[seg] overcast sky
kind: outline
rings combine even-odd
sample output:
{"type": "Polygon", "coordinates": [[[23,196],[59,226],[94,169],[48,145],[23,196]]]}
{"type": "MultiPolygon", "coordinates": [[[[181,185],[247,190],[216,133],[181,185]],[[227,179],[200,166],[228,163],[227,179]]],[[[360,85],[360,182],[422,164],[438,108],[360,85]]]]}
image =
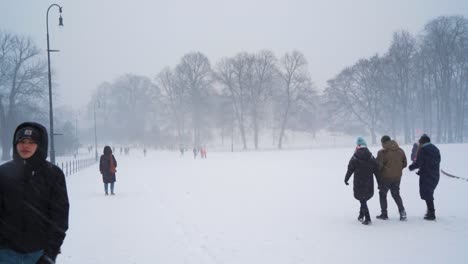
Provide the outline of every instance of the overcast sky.
{"type": "Polygon", "coordinates": [[[201,51],[215,64],[221,57],[232,56],[241,51],[255,52],[264,49],[270,49],[279,57],[287,52],[297,49],[303,52],[308,60],[312,78],[318,89],[323,89],[328,79],[332,78],[342,69],[355,63],[358,59],[369,57],[376,53],[383,54],[389,47],[393,32],[404,29],[414,34],[420,33],[427,21],[442,15],[463,15],[468,18],[468,1],[464,0],[272,0],[170,0],[166,1],[150,0],[68,0],[64,1],[24,0],[0,0],[0,30],[16,33],[32,37],[43,51],[43,55],[46,60],[46,12],[49,5],[55,3],[63,6],[64,28],[58,28],[58,8],[51,9],[49,16],[49,28],[51,40],[51,49],[60,49],[60,53],[52,53],[51,63],[55,72],[54,81],[58,85],[53,89],[58,93],[54,98],[54,105],[68,104],[77,110],[83,109],[93,90],[104,81],[112,81],[120,75],[127,73],[143,75],[152,78],[166,66],[174,67],[183,55],[192,51],[201,51]]]}

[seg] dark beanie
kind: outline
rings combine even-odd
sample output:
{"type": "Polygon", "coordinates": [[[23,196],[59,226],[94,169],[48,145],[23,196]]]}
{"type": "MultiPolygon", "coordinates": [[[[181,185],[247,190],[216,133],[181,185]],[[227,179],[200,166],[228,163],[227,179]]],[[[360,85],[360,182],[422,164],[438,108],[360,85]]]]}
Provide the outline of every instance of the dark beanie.
{"type": "Polygon", "coordinates": [[[15,144],[17,144],[20,140],[28,138],[28,139],[32,139],[34,141],[38,144],[40,143],[41,137],[40,133],[39,132],[36,128],[30,127],[24,127],[17,131],[17,132],[15,135],[15,144]]]}
{"type": "Polygon", "coordinates": [[[383,137],[382,135],[381,142],[382,144],[391,140],[391,139],[388,135],[384,135],[383,137]]]}
{"type": "Polygon", "coordinates": [[[420,137],[419,142],[421,145],[426,143],[431,142],[430,137],[426,134],[424,134],[420,137]]]}

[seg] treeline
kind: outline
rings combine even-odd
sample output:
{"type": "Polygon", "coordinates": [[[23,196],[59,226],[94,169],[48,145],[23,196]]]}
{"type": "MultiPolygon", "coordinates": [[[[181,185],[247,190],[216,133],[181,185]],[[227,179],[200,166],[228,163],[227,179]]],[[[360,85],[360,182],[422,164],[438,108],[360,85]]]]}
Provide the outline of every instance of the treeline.
{"type": "Polygon", "coordinates": [[[468,81],[468,20],[460,15],[449,17],[440,17],[429,22],[417,37],[406,31],[402,31],[394,33],[392,42],[387,52],[382,56],[376,55],[366,59],[361,59],[353,65],[342,70],[339,74],[329,81],[323,95],[325,104],[330,114],[330,128],[341,131],[365,131],[371,135],[372,142],[376,143],[376,133],[387,133],[405,143],[411,143],[415,138],[415,134],[423,132],[433,135],[435,141],[444,143],[462,142],[467,133],[466,128],[466,120],[468,81]]]}
{"type": "Polygon", "coordinates": [[[198,51],[185,54],[174,68],[165,68],[152,79],[144,76],[129,74],[120,77],[111,83],[104,83],[98,87],[88,107],[89,117],[97,111],[98,126],[113,132],[106,134],[106,140],[116,142],[133,143],[137,142],[159,146],[176,147],[182,144],[186,146],[199,146],[210,142],[217,138],[228,139],[234,137],[233,132],[241,140],[241,149],[253,148],[258,149],[264,130],[276,129],[277,133],[276,146],[282,148],[286,129],[293,129],[311,131],[319,128],[314,120],[318,99],[318,95],[312,83],[305,56],[300,51],[293,51],[284,55],[278,59],[273,52],[266,50],[255,53],[242,52],[232,57],[226,57],[212,65],[206,56],[198,51]]]}
{"type": "MultiPolygon", "coordinates": [[[[278,56],[268,49],[252,53],[244,52],[223,58],[213,63],[201,52],[186,53],[175,66],[165,68],[151,77],[129,74],[121,76],[110,82],[103,82],[96,90],[86,108],[90,123],[96,121],[100,140],[122,144],[135,143],[164,147],[203,145],[212,142],[236,142],[238,149],[258,149],[267,139],[280,149],[284,147],[286,132],[291,130],[313,133],[321,129],[352,135],[370,135],[374,144],[379,134],[388,134],[404,143],[411,143],[420,132],[430,133],[436,142],[463,142],[465,135],[468,82],[468,20],[461,16],[445,16],[429,21],[422,31],[415,34],[405,31],[395,32],[387,53],[362,59],[340,71],[334,78],[330,79],[321,94],[314,86],[304,54],[296,50],[278,56]]],[[[11,148],[11,132],[18,123],[25,120],[36,120],[48,125],[48,100],[46,59],[31,39],[0,31],[0,132],[4,159],[8,158],[11,148]]],[[[55,114],[56,131],[67,134],[67,140],[57,139],[57,152],[69,152],[78,146],[76,113],[64,110],[55,114]]],[[[93,128],[86,135],[90,141],[93,128]]]]}

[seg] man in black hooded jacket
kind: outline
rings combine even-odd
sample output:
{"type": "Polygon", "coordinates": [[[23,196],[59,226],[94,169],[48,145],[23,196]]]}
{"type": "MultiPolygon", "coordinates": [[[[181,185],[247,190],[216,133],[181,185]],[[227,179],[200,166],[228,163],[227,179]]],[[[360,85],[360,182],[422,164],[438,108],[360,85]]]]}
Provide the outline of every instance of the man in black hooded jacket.
{"type": "Polygon", "coordinates": [[[0,166],[0,263],[53,264],[60,251],[68,226],[69,202],[64,174],[61,169],[46,160],[48,149],[48,136],[47,131],[41,124],[30,122],[20,124],[16,129],[13,140],[13,160],[0,166]]]}

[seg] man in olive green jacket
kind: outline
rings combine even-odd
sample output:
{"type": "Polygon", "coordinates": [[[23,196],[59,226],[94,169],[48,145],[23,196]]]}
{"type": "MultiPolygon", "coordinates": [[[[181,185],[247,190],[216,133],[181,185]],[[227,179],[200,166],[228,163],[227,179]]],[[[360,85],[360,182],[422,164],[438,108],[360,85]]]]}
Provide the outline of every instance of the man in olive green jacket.
{"type": "Polygon", "coordinates": [[[400,220],[406,220],[406,214],[402,199],[400,195],[400,183],[403,169],[407,166],[407,160],[404,151],[399,147],[397,143],[388,136],[386,135],[381,138],[382,147],[384,147],[378,152],[376,160],[381,164],[381,177],[379,180],[379,197],[381,209],[381,215],[377,215],[377,219],[388,220],[387,205],[387,194],[389,190],[398,207],[400,215],[400,220]]]}

